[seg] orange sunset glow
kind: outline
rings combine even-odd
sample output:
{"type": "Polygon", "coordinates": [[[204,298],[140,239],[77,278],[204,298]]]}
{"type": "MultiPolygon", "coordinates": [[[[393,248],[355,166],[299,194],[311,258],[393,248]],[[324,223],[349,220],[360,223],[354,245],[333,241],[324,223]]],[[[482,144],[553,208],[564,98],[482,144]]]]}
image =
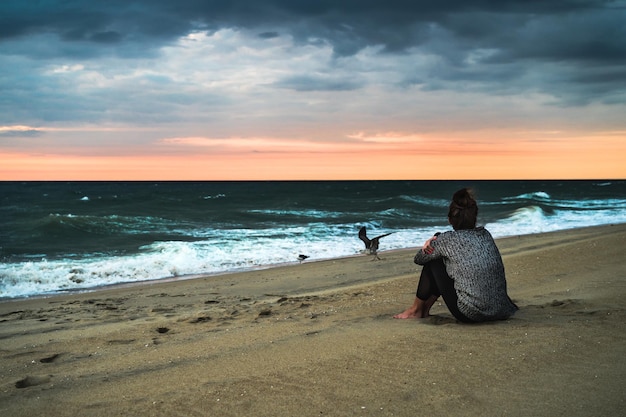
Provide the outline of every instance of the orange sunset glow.
{"type": "Polygon", "coordinates": [[[297,146],[282,145],[276,141],[262,139],[238,141],[222,146],[218,154],[207,151],[208,144],[199,139],[166,141],[173,145],[194,148],[186,153],[174,152],[170,155],[98,156],[31,155],[18,153],[1,153],[0,177],[4,180],[270,180],[434,179],[552,179],[567,178],[582,179],[626,177],[624,158],[626,154],[626,141],[621,135],[588,137],[584,142],[564,138],[557,140],[517,140],[510,142],[481,143],[467,139],[446,140],[438,138],[406,139],[396,137],[394,141],[364,140],[359,143],[342,145],[301,143],[297,146]]]}

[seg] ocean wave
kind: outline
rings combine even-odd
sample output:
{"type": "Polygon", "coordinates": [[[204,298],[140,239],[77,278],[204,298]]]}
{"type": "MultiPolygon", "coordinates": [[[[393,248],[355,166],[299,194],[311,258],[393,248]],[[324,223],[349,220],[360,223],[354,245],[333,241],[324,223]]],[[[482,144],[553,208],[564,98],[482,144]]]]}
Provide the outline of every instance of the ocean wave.
{"type": "Polygon", "coordinates": [[[623,209],[626,205],[626,199],[590,199],[586,200],[555,200],[551,202],[550,206],[557,208],[577,210],[600,210],[623,209]]]}
{"type": "Polygon", "coordinates": [[[517,205],[523,209],[529,204],[533,207],[540,207],[545,210],[556,209],[566,209],[575,211],[582,210],[597,210],[626,209],[626,199],[622,198],[600,198],[596,199],[592,198],[570,199],[554,198],[547,193],[543,192],[534,192],[519,195],[512,197],[504,197],[502,202],[495,201],[488,203],[481,202],[481,205],[496,207],[507,205],[517,205]]]}
{"type": "Polygon", "coordinates": [[[303,218],[324,219],[339,218],[346,215],[346,213],[333,211],[317,210],[306,209],[304,210],[282,209],[267,209],[259,210],[257,209],[247,210],[248,213],[265,215],[266,216],[284,218],[284,217],[303,218]]]}
{"type": "Polygon", "coordinates": [[[226,195],[221,193],[220,194],[212,195],[208,195],[203,197],[203,199],[208,200],[213,199],[226,198],[226,195]]]}
{"type": "Polygon", "coordinates": [[[133,282],[200,274],[213,274],[264,267],[297,261],[299,253],[307,253],[314,259],[322,259],[349,256],[358,253],[362,244],[358,239],[356,230],[349,235],[333,236],[321,232],[288,234],[277,232],[245,230],[240,233],[232,233],[227,237],[194,242],[174,241],[155,242],[141,247],[141,253],[132,255],[93,257],[81,260],[73,259],[42,260],[16,263],[5,263],[0,265],[0,297],[19,297],[63,291],[85,289],[126,282],[133,282]]]}
{"type": "Polygon", "coordinates": [[[34,223],[34,229],[46,229],[55,228],[60,231],[65,230],[78,230],[89,233],[106,235],[109,234],[137,234],[149,232],[160,232],[164,231],[171,232],[180,228],[182,223],[166,219],[147,216],[132,216],[110,215],[102,216],[88,215],[58,214],[54,213],[34,223]]]}
{"type": "Polygon", "coordinates": [[[545,201],[549,201],[551,198],[550,194],[542,191],[538,191],[536,192],[526,193],[515,196],[509,197],[503,197],[502,199],[503,201],[536,200],[545,201]]]}
{"type": "Polygon", "coordinates": [[[556,209],[548,211],[539,206],[534,205],[517,209],[509,216],[486,225],[490,230],[494,236],[501,237],[516,235],[521,235],[554,231],[582,227],[594,226],[607,224],[626,223],[626,210],[624,206],[589,210],[556,209]]]}
{"type": "MultiPolygon", "coordinates": [[[[61,184],[34,184],[32,191],[20,185],[0,184],[7,192],[1,193],[3,221],[0,233],[0,297],[19,297],[63,291],[84,290],[113,284],[206,274],[216,274],[296,262],[300,252],[310,256],[309,261],[358,255],[365,247],[358,237],[358,228],[366,226],[371,236],[389,233],[381,242],[381,251],[418,247],[435,232],[450,230],[447,220],[448,190],[455,185],[440,183],[364,183],[332,183],[246,184],[161,184],[157,193],[151,184],[79,184],[80,192],[68,193],[76,186],[61,184]],[[80,202],[81,196],[94,196],[89,202],[80,202]],[[117,196],[102,199],[98,195],[117,196]]],[[[479,189],[486,200],[479,200],[479,220],[496,238],[612,223],[626,223],[626,201],[623,182],[598,183],[584,182],[530,182],[484,182],[479,189]]]]}
{"type": "Polygon", "coordinates": [[[426,207],[430,207],[438,209],[446,207],[450,204],[450,200],[439,198],[433,198],[425,197],[417,195],[400,195],[399,199],[426,207]]]}
{"type": "MultiPolygon", "coordinates": [[[[193,241],[158,241],[140,246],[138,253],[112,256],[94,255],[85,258],[41,259],[30,258],[20,262],[7,262],[0,264],[0,298],[12,298],[74,290],[85,290],[113,284],[204,274],[215,274],[260,268],[289,263],[296,263],[298,254],[303,253],[309,255],[311,261],[357,255],[363,250],[363,244],[358,238],[358,224],[331,225],[320,222],[307,225],[282,229],[267,228],[257,229],[206,230],[193,241]]],[[[485,225],[495,237],[500,237],[536,233],[609,223],[626,223],[626,210],[608,210],[596,211],[591,216],[589,211],[572,212],[568,211],[545,212],[540,206],[528,206],[514,211],[510,216],[485,225]]],[[[371,235],[392,233],[381,241],[381,251],[419,246],[436,231],[450,230],[449,226],[442,223],[412,228],[392,229],[377,221],[364,223],[371,235]]]]}

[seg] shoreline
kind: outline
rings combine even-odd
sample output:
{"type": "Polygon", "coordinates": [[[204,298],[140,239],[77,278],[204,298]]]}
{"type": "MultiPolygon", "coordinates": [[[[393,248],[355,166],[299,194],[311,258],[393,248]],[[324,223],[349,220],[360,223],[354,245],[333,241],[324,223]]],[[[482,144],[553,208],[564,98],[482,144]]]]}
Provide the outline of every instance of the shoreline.
{"type": "MultiPolygon", "coordinates": [[[[54,298],[56,297],[96,293],[102,291],[121,289],[131,289],[135,287],[146,285],[149,286],[161,284],[173,283],[199,279],[209,280],[213,278],[225,277],[231,275],[247,274],[271,269],[275,269],[298,266],[302,264],[297,262],[285,262],[260,266],[238,270],[212,273],[203,273],[184,275],[172,277],[158,278],[137,281],[116,283],[86,288],[76,289],[61,290],[57,292],[49,293],[37,294],[29,296],[13,297],[0,297],[0,304],[7,302],[54,298]]],[[[356,254],[334,258],[328,258],[308,261],[305,263],[310,264],[318,262],[339,261],[347,259],[358,258],[370,255],[364,255],[356,254]]],[[[402,252],[410,250],[417,250],[417,247],[413,249],[409,248],[397,249],[387,251],[384,253],[398,252],[402,252]]]]}
{"type": "MultiPolygon", "coordinates": [[[[101,291],[132,288],[138,286],[187,281],[187,280],[219,278],[231,275],[251,273],[271,269],[299,266],[301,263],[295,262],[284,262],[284,263],[261,265],[251,268],[246,268],[239,270],[210,273],[201,273],[128,282],[124,282],[78,289],[61,290],[57,292],[18,297],[0,297],[0,306],[2,303],[36,299],[45,299],[68,295],[89,294],[101,291]]],[[[522,237],[543,236],[548,236],[552,234],[583,233],[587,230],[592,234],[594,229],[624,225],[622,223],[600,225],[566,229],[553,231],[520,235],[513,235],[496,238],[495,239],[502,253],[502,246],[506,246],[506,242],[510,240],[522,237]]],[[[365,253],[334,258],[327,258],[310,260],[302,262],[308,264],[326,262],[333,262],[356,258],[371,257],[365,253]]],[[[419,248],[419,246],[388,250],[379,252],[380,255],[412,252],[416,252],[419,248]]]]}
{"type": "Polygon", "coordinates": [[[509,321],[471,325],[458,324],[439,300],[432,309],[433,317],[423,320],[395,320],[390,317],[411,303],[421,268],[413,263],[414,248],[380,252],[381,261],[371,261],[368,255],[319,261],[244,272],[165,282],[159,281],[87,292],[0,302],[0,410],[7,415],[103,416],[110,415],[160,416],[182,415],[365,416],[411,416],[426,411],[433,416],[619,415],[626,404],[623,394],[626,367],[622,359],[626,336],[626,258],[626,223],[496,239],[505,263],[509,293],[520,309],[509,321]]]}

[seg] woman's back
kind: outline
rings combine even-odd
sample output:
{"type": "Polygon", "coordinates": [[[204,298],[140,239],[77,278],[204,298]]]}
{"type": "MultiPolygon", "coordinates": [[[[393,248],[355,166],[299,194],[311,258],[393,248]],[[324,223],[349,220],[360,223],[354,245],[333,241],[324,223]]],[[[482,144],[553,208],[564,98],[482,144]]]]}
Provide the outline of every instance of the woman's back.
{"type": "Polygon", "coordinates": [[[432,254],[427,255],[420,251],[415,258],[415,262],[422,265],[434,259],[442,258],[448,274],[454,281],[454,287],[457,293],[459,310],[472,319],[478,321],[506,318],[515,312],[516,308],[507,295],[505,272],[504,267],[500,253],[490,233],[482,227],[478,228],[446,232],[441,234],[431,244],[434,250],[432,254]]]}

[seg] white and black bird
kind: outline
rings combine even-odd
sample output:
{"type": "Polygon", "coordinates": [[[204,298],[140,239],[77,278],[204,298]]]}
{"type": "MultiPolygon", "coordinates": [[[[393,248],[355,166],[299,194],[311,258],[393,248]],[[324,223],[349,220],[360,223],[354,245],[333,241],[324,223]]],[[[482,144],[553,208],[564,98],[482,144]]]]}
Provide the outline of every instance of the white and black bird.
{"type": "Polygon", "coordinates": [[[299,253],[298,260],[301,263],[308,258],[310,257],[308,255],[300,254],[299,253]]]}
{"type": "Polygon", "coordinates": [[[358,236],[363,241],[365,245],[365,250],[375,257],[371,260],[380,260],[377,253],[379,246],[379,240],[384,237],[389,235],[392,233],[387,233],[376,237],[371,239],[367,237],[366,227],[364,226],[360,228],[358,236]]]}

